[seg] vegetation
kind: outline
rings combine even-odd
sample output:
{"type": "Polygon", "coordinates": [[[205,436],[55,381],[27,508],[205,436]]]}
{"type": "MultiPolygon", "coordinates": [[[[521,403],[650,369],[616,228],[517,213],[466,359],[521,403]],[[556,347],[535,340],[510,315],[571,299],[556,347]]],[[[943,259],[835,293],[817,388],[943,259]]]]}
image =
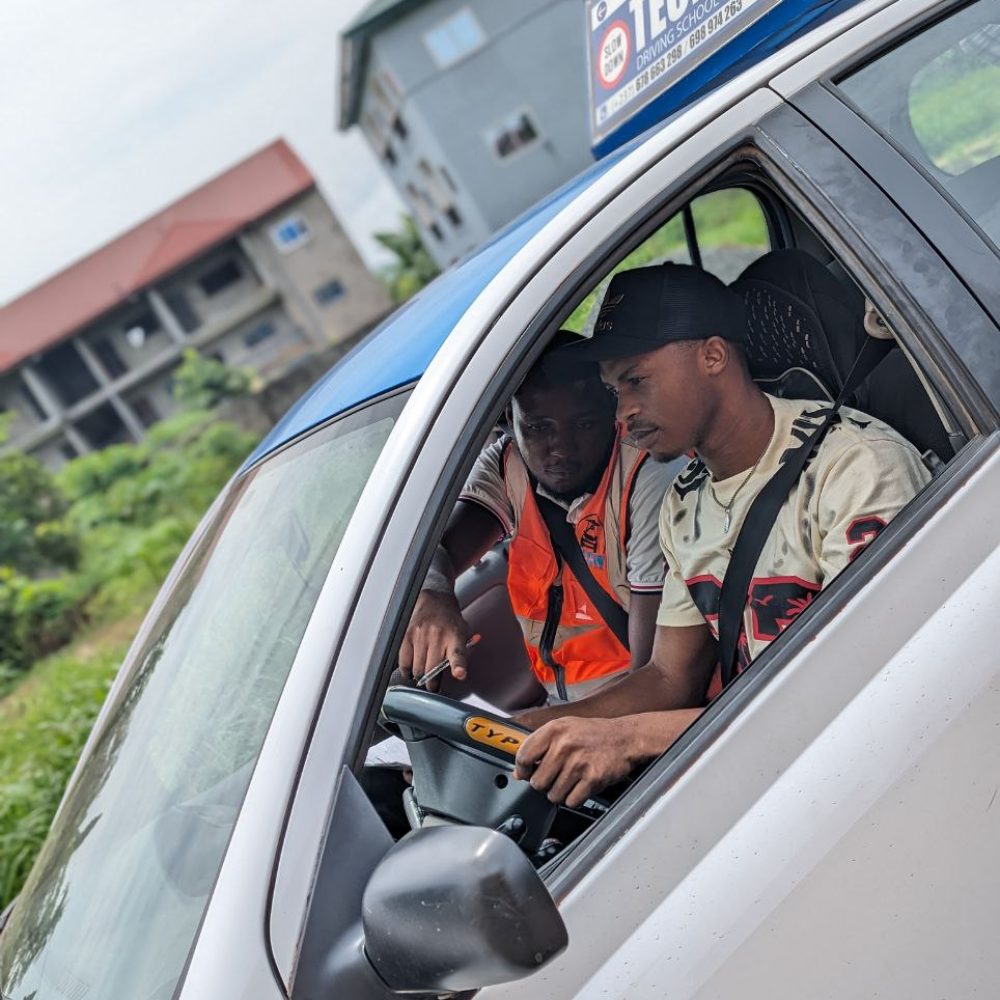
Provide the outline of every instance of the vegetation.
{"type": "MultiPolygon", "coordinates": [[[[66,783],[128,644],[148,605],[204,511],[253,446],[256,438],[204,408],[189,410],[154,427],[142,444],[116,446],[72,460],[54,477],[32,459],[13,451],[0,457],[0,693],[0,754],[0,910],[19,889],[50,823],[66,783]]],[[[205,366],[199,357],[182,364],[177,377],[187,407],[245,392],[245,377],[214,362],[205,366]]]]}
{"type": "Polygon", "coordinates": [[[213,408],[226,399],[247,396],[253,387],[254,376],[251,370],[228,366],[214,358],[202,355],[192,347],[184,350],[184,360],[174,376],[173,396],[184,410],[205,410],[213,408]]]}
{"type": "Polygon", "coordinates": [[[47,832],[67,781],[128,645],[121,633],[137,629],[141,614],[124,621],[106,636],[99,633],[36,666],[27,680],[14,693],[0,703],[0,910],[17,894],[47,832]]]}
{"type": "Polygon", "coordinates": [[[935,60],[916,77],[911,88],[909,112],[915,134],[932,162],[945,172],[957,175],[1000,153],[1000,65],[984,62],[974,65],[960,48],[955,48],[935,60]]]}
{"type": "Polygon", "coordinates": [[[383,277],[394,303],[398,304],[407,300],[439,274],[439,270],[423,244],[416,224],[410,215],[402,215],[402,231],[375,233],[375,239],[395,255],[396,259],[383,270],[383,277]]]}
{"type": "MultiPolygon", "coordinates": [[[[703,255],[724,248],[758,248],[761,253],[768,247],[766,224],[757,200],[746,191],[729,190],[706,194],[691,203],[698,245],[703,255]]],[[[595,308],[613,275],[620,271],[668,261],[691,263],[681,215],[675,215],[628,255],[587,295],[564,323],[564,328],[577,332],[585,331],[594,318],[595,308]]],[[[712,269],[706,259],[705,267],[712,269]]]]}

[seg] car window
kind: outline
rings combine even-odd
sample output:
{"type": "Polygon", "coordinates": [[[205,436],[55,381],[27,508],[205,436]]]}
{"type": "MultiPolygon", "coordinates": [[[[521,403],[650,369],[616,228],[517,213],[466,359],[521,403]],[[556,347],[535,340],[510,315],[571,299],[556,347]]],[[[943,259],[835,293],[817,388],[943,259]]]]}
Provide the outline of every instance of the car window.
{"type": "Polygon", "coordinates": [[[727,283],[736,279],[746,266],[771,248],[766,220],[758,198],[748,190],[735,188],[711,192],[697,197],[683,211],[676,214],[619,263],[580,304],[564,324],[565,329],[590,334],[596,319],[596,307],[613,275],[619,271],[670,261],[685,264],[698,263],[727,283]]]}
{"type": "Polygon", "coordinates": [[[1000,245],[1000,80],[1000,0],[980,0],[903,43],[861,69],[838,81],[838,86],[872,124],[901,147],[977,223],[995,245],[1000,245]]]}
{"type": "Polygon", "coordinates": [[[126,679],[107,714],[107,721],[65,802],[7,926],[0,951],[0,980],[6,996],[168,998],[180,977],[276,705],[318,595],[363,488],[406,398],[399,394],[346,417],[258,465],[236,483],[173,586],[147,639],[124,666],[126,679]]]}

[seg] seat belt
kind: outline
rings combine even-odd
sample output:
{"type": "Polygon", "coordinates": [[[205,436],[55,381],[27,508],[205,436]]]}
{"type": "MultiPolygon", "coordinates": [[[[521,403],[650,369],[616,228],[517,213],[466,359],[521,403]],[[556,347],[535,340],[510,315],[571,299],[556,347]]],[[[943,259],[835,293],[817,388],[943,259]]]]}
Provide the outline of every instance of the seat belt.
{"type": "Polygon", "coordinates": [[[536,502],[548,529],[554,549],[569,567],[603,620],[625,649],[629,649],[628,630],[628,613],[601,586],[592,574],[581,549],[574,530],[566,519],[566,511],[557,504],[535,493],[536,502]]]}
{"type": "Polygon", "coordinates": [[[751,580],[763,547],[776,521],[780,508],[799,479],[809,459],[831,426],[840,408],[895,344],[892,340],[875,339],[869,336],[863,344],[839,394],[820,425],[788,458],[773,475],[751,504],[735,544],[724,578],[719,605],[719,660],[723,688],[731,681],[735,674],[737,647],[751,580]]]}

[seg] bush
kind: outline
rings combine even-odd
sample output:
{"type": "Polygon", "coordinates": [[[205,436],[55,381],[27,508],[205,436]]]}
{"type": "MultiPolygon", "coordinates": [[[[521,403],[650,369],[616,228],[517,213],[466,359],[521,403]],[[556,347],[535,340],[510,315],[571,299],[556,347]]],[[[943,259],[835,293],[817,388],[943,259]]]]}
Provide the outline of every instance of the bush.
{"type": "Polygon", "coordinates": [[[42,580],[31,580],[16,573],[9,567],[0,567],[0,662],[6,666],[5,673],[9,679],[13,672],[26,670],[34,660],[64,644],[71,636],[79,621],[77,610],[79,596],[65,578],[42,580]]]}
{"type": "Polygon", "coordinates": [[[17,894],[47,833],[63,791],[126,648],[120,642],[107,649],[99,644],[83,655],[59,655],[39,665],[35,682],[0,703],[0,910],[17,894]]]}
{"type": "Polygon", "coordinates": [[[79,539],[68,524],[61,520],[67,508],[66,498],[52,476],[36,459],[16,451],[0,454],[0,565],[6,565],[25,573],[31,573],[48,568],[74,566],[79,550],[79,539]]]}
{"type": "Polygon", "coordinates": [[[253,375],[247,370],[230,367],[215,359],[202,355],[192,347],[184,350],[184,360],[175,372],[173,397],[183,409],[194,410],[211,409],[227,398],[236,398],[247,395],[251,390],[253,375]]]}

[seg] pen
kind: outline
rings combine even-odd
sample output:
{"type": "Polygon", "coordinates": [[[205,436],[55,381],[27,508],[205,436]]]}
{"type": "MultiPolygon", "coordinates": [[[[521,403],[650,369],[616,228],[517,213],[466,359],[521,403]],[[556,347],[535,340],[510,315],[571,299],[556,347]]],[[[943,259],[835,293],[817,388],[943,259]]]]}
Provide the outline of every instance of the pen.
{"type": "MultiPolygon", "coordinates": [[[[441,674],[450,664],[449,660],[446,658],[417,679],[416,686],[423,688],[432,680],[441,674]]],[[[471,636],[465,645],[467,649],[473,647],[480,641],[481,637],[477,632],[471,636]]]]}

